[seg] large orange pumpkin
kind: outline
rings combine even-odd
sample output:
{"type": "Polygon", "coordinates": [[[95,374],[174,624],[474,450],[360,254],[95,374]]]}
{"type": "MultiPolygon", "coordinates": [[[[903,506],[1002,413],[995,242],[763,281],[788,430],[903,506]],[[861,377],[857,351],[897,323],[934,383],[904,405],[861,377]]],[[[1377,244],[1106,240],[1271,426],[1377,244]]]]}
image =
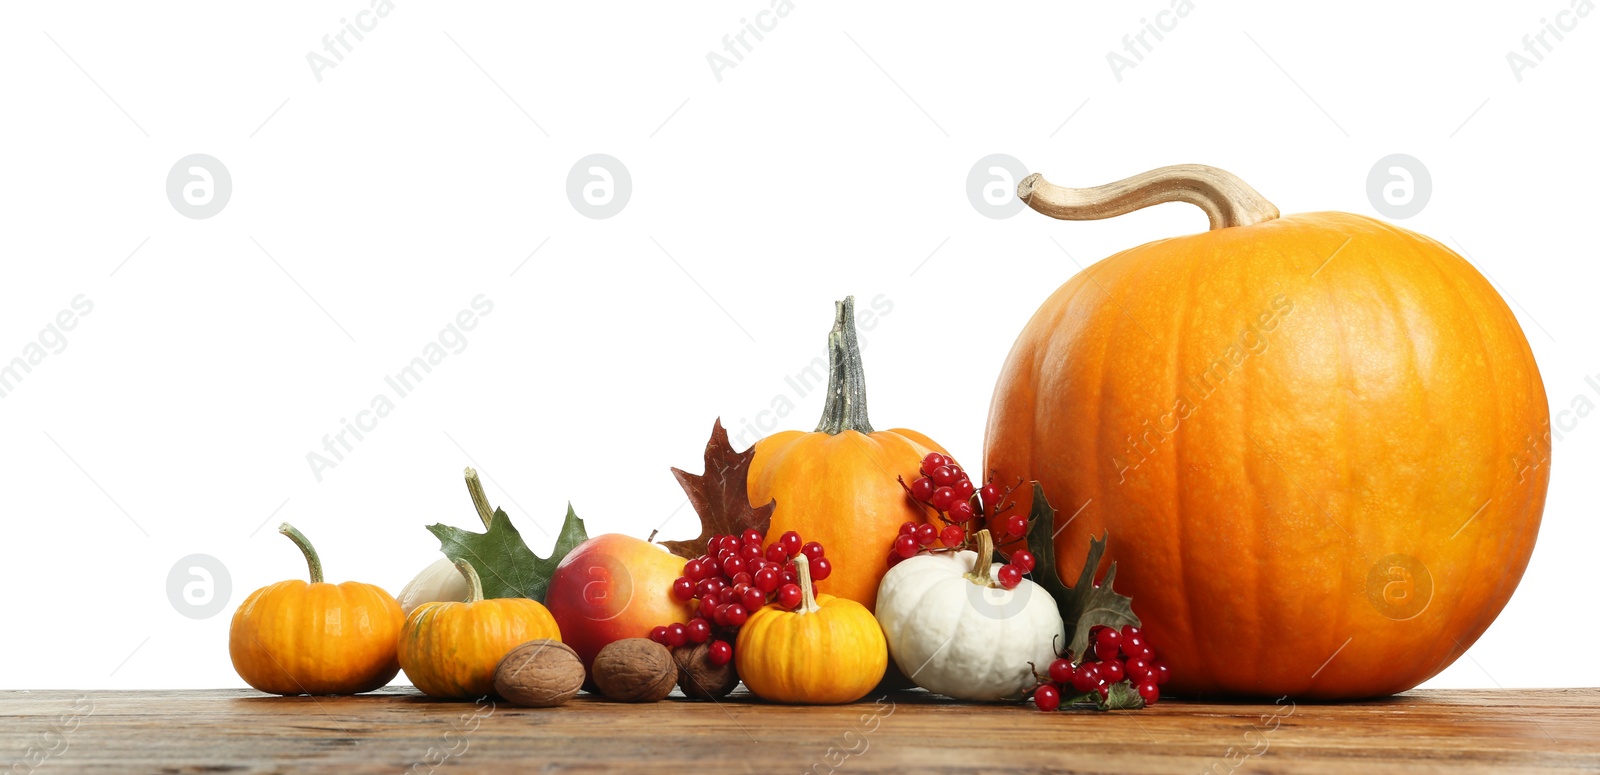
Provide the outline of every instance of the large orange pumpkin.
{"type": "Polygon", "coordinates": [[[887,570],[887,555],[901,523],[927,521],[927,515],[907,497],[896,477],[904,477],[907,483],[917,477],[923,456],[945,450],[920,432],[899,428],[875,432],[868,419],[863,369],[855,330],[853,297],[836,304],[836,320],[830,335],[830,374],[823,416],[815,432],[783,431],[758,441],[747,479],[749,501],[754,507],[777,500],[768,535],[771,540],[790,530],[825,546],[833,571],[823,583],[832,595],[861,603],[870,611],[874,607],[878,585],[887,570]]]}
{"type": "Polygon", "coordinates": [[[1510,309],[1470,263],[1434,240],[1371,218],[1332,211],[1285,217],[1240,180],[1212,167],[1166,168],[1095,189],[1063,189],[1030,175],[1018,192],[1036,211],[1063,219],[1100,218],[1170,200],[1197,203],[1211,215],[1212,231],[1154,242],[1109,257],[1075,276],[1048,299],[1016,340],[996,387],[988,423],[986,467],[1039,480],[1058,511],[1056,547],[1066,579],[1076,578],[1089,537],[1109,529],[1119,590],[1127,592],[1172,671],[1171,689],[1179,693],[1352,698],[1401,692],[1433,676],[1470,647],[1507,603],[1529,560],[1544,504],[1549,473],[1548,408],[1534,356],[1510,309]]]}

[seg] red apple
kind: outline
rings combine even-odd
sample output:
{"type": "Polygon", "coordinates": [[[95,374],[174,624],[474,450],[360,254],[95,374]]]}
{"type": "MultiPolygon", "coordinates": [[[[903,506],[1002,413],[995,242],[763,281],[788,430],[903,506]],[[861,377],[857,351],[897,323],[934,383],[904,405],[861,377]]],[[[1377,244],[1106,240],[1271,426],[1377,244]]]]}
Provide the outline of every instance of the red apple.
{"type": "Polygon", "coordinates": [[[677,601],[671,594],[672,583],[683,574],[685,560],[667,552],[662,546],[622,534],[605,534],[589,539],[572,550],[558,565],[548,587],[545,604],[558,623],[563,642],[574,650],[587,668],[604,645],[626,638],[647,637],[655,626],[688,621],[692,613],[689,604],[677,601]]]}

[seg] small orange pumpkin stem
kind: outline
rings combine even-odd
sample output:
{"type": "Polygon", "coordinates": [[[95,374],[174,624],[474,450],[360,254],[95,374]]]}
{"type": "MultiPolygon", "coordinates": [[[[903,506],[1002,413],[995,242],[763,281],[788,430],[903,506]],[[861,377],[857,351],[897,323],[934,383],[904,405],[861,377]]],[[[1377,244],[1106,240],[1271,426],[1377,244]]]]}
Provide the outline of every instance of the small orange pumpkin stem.
{"type": "Polygon", "coordinates": [[[477,473],[474,468],[468,467],[464,471],[467,488],[476,510],[485,528],[490,527],[494,511],[489,502],[481,484],[477,473]]]}
{"type": "Polygon", "coordinates": [[[1167,202],[1186,202],[1200,207],[1208,214],[1211,230],[1251,225],[1280,217],[1278,209],[1241,179],[1231,173],[1211,166],[1190,164],[1163,167],[1108,184],[1090,188],[1067,188],[1050,183],[1037,173],[1029,175],[1018,186],[1017,195],[1033,209],[1045,215],[1064,220],[1090,220],[1114,217],[1146,207],[1167,202]]]}
{"type": "Polygon", "coordinates": [[[473,566],[466,559],[459,559],[454,562],[454,566],[463,576],[467,580],[469,588],[468,596],[464,602],[469,603],[475,603],[483,600],[483,589],[481,579],[473,566]]]}
{"type": "Polygon", "coordinates": [[[854,430],[864,434],[873,433],[868,416],[863,366],[856,334],[853,296],[848,296],[842,301],[836,302],[836,315],[834,325],[829,335],[829,366],[828,389],[822,416],[815,431],[835,435],[847,430],[854,430]]]}
{"type": "Polygon", "coordinates": [[[975,549],[977,556],[973,570],[966,576],[970,581],[981,586],[992,587],[993,583],[989,573],[992,562],[994,547],[991,533],[986,529],[981,529],[974,535],[977,545],[975,549]]]}
{"type": "Polygon", "coordinates": [[[802,615],[818,612],[821,606],[816,601],[809,568],[809,558],[800,552],[792,559],[796,569],[796,573],[802,596],[801,604],[797,613],[802,615]]]}
{"type": "Polygon", "coordinates": [[[322,583],[324,579],[322,566],[319,556],[310,541],[305,535],[285,521],[279,528],[279,533],[288,537],[294,542],[304,555],[309,567],[310,583],[314,584],[322,583]]]}

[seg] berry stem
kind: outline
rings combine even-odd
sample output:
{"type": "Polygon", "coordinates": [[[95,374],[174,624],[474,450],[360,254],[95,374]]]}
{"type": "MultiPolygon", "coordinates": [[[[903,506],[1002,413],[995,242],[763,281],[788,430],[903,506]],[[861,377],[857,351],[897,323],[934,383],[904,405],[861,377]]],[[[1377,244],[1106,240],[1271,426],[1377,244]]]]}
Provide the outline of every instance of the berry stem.
{"type": "Polygon", "coordinates": [[[467,487],[478,515],[485,528],[489,528],[491,523],[494,511],[490,505],[475,469],[468,467],[464,472],[467,487]]]}
{"type": "Polygon", "coordinates": [[[900,485],[905,493],[909,501],[914,504],[926,514],[931,512],[933,518],[935,518],[946,525],[955,524],[944,513],[926,503],[917,499],[913,494],[909,486],[905,482],[903,476],[897,476],[897,481],[900,485]]]}
{"type": "Polygon", "coordinates": [[[817,612],[821,609],[815,598],[809,568],[810,560],[805,554],[799,553],[794,556],[793,561],[796,571],[797,579],[802,595],[801,603],[797,613],[803,615],[817,612]]]}
{"type": "Polygon", "coordinates": [[[848,296],[842,301],[836,302],[836,313],[834,325],[829,335],[829,367],[828,390],[822,416],[815,431],[836,435],[847,430],[853,430],[865,434],[873,433],[868,417],[863,367],[855,329],[853,296],[848,296]]]}
{"type": "Polygon", "coordinates": [[[977,545],[975,550],[977,555],[973,570],[967,574],[967,578],[974,583],[982,586],[993,587],[994,583],[990,575],[990,569],[992,562],[994,550],[993,540],[988,529],[983,529],[976,532],[974,536],[977,545]]]}
{"type": "Polygon", "coordinates": [[[909,485],[904,480],[904,476],[897,476],[897,481],[900,485],[907,496],[912,502],[916,503],[920,506],[923,505],[914,495],[909,485]]]}
{"type": "Polygon", "coordinates": [[[279,533],[290,538],[302,552],[308,564],[310,580],[312,584],[322,583],[324,579],[322,566],[319,556],[310,541],[305,535],[285,521],[280,526],[279,533]]]}
{"type": "Polygon", "coordinates": [[[1016,502],[1011,499],[1012,494],[1023,485],[1023,480],[1020,476],[1015,483],[1002,492],[997,500],[999,503],[998,507],[994,509],[992,513],[986,513],[985,516],[986,523],[1010,510],[1016,506],[1016,502]]]}

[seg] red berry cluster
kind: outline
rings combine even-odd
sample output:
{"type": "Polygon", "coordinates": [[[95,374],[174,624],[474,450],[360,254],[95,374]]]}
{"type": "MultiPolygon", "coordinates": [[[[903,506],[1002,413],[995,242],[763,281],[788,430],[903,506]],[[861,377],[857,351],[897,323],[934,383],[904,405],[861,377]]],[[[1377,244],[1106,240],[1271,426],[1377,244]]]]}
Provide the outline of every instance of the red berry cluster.
{"type": "Polygon", "coordinates": [[[1034,690],[1034,702],[1040,711],[1053,711],[1059,709],[1064,691],[1070,690],[1073,695],[1087,695],[1094,691],[1102,700],[1107,697],[1112,685],[1124,681],[1140,695],[1146,705],[1155,704],[1159,698],[1159,687],[1168,681],[1170,670],[1165,663],[1157,660],[1155,650],[1145,639],[1140,628],[1129,625],[1119,629],[1099,625],[1090,630],[1091,649],[1076,667],[1068,657],[1058,658],[1049,665],[1047,679],[1034,690]]]}
{"type": "MultiPolygon", "coordinates": [[[[1007,541],[1024,536],[1028,529],[1028,519],[1020,514],[1004,514],[1016,504],[1008,499],[1017,486],[1003,490],[991,478],[980,487],[975,486],[967,473],[951,457],[931,452],[922,460],[919,477],[907,486],[902,477],[900,482],[912,500],[934,510],[934,516],[945,525],[942,529],[933,523],[906,522],[902,525],[889,553],[888,563],[891,567],[927,548],[930,552],[941,551],[934,544],[941,544],[944,550],[956,550],[968,544],[967,524],[976,517],[983,518],[997,541],[1007,541]]],[[[1015,588],[1026,574],[1033,570],[1036,560],[1032,553],[1024,549],[1013,553],[997,574],[1000,585],[1007,589],[1015,588]]]]}
{"type": "Polygon", "coordinates": [[[749,616],[771,601],[791,611],[803,602],[797,574],[790,560],[801,552],[810,560],[809,572],[813,583],[831,576],[831,565],[820,542],[805,543],[796,531],[785,532],[779,539],[763,547],[763,533],[751,528],[738,535],[713,536],[708,542],[706,554],[686,562],[681,576],[674,581],[670,592],[676,600],[695,603],[697,615],[688,622],[654,627],[649,638],[670,648],[712,640],[707,656],[714,665],[724,665],[733,658],[732,642],[749,616]]]}

